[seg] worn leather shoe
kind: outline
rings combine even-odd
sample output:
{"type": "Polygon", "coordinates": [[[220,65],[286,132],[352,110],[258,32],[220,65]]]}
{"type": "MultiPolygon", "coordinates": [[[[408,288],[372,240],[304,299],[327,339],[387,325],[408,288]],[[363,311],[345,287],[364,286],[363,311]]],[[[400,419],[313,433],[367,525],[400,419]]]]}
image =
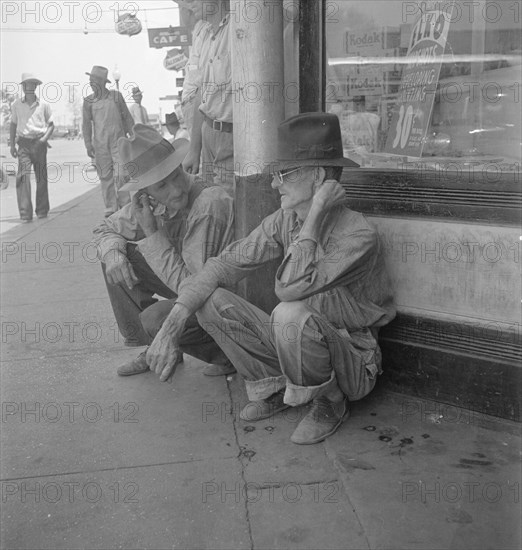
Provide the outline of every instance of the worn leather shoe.
{"type": "Polygon", "coordinates": [[[348,403],[346,398],[337,404],[324,397],[320,397],[313,400],[311,409],[299,424],[290,438],[292,442],[298,444],[314,444],[322,441],[332,434],[337,430],[349,413],[348,403]]]}
{"type": "Polygon", "coordinates": [[[249,402],[242,410],[240,413],[240,419],[247,421],[257,421],[265,419],[277,413],[290,407],[290,405],[288,405],[283,402],[284,394],[284,390],[279,392],[278,392],[267,398],[262,400],[249,402]]]}
{"type": "Polygon", "coordinates": [[[149,371],[149,367],[146,361],[146,354],[147,350],[144,350],[139,356],[125,364],[118,367],[117,372],[118,376],[129,376],[144,373],[149,371]]]}
{"type": "Polygon", "coordinates": [[[227,363],[221,364],[209,364],[205,366],[203,370],[203,374],[207,376],[221,376],[233,374],[237,372],[236,370],[230,361],[225,362],[227,363]]]}

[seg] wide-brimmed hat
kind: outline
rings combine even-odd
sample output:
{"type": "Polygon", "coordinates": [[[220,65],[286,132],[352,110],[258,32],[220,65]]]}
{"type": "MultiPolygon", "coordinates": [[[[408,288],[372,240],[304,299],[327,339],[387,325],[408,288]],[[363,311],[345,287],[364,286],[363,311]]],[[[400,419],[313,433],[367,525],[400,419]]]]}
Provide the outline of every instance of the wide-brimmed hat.
{"type": "Polygon", "coordinates": [[[33,81],[40,85],[42,84],[42,81],[36,77],[33,73],[22,73],[21,81],[20,84],[23,84],[24,82],[33,81]]]}
{"type": "Polygon", "coordinates": [[[168,126],[166,125],[173,124],[179,124],[179,120],[177,114],[174,112],[170,113],[167,113],[165,116],[165,123],[162,125],[168,126]]]}
{"type": "Polygon", "coordinates": [[[143,96],[143,93],[138,86],[132,88],[132,93],[133,97],[135,95],[142,94],[143,96]]]}
{"type": "Polygon", "coordinates": [[[334,114],[319,112],[313,112],[296,115],[282,122],[278,128],[277,161],[270,166],[270,171],[274,171],[305,166],[336,166],[359,167],[357,163],[350,159],[343,156],[343,147],[340,126],[338,117],[334,114]]]}
{"type": "Polygon", "coordinates": [[[110,84],[110,80],[106,77],[108,77],[108,69],[102,66],[93,66],[91,72],[87,72],[84,74],[95,77],[97,79],[105,79],[106,82],[110,84]]]}
{"type": "Polygon", "coordinates": [[[165,178],[175,170],[182,162],[189,150],[189,141],[184,139],[175,140],[172,144],[161,136],[156,130],[149,126],[137,123],[133,128],[133,134],[131,138],[119,138],[118,143],[119,155],[124,168],[129,172],[131,180],[121,187],[121,191],[135,191],[157,183],[165,178]]]}

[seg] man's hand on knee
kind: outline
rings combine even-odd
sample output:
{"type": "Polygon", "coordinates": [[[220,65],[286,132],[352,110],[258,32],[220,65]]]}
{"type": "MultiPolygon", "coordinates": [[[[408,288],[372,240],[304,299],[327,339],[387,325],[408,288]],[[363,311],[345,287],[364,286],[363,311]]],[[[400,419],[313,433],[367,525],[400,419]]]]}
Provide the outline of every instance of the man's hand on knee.
{"type": "Polygon", "coordinates": [[[125,284],[130,290],[140,281],[136,275],[128,258],[123,253],[114,253],[116,254],[108,253],[104,259],[106,267],[106,277],[109,284],[125,284]]]}

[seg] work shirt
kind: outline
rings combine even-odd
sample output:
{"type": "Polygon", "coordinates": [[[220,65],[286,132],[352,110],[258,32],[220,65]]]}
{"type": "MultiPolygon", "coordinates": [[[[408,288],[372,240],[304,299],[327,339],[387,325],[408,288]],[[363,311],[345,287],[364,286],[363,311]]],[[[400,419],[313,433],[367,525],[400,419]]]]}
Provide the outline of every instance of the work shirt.
{"type": "Polygon", "coordinates": [[[218,286],[232,286],[248,274],[273,259],[280,259],[281,263],[276,273],[275,293],[282,302],[303,301],[322,315],[336,328],[345,330],[349,333],[368,328],[376,328],[387,324],[395,315],[390,288],[384,265],[382,252],[376,232],[369,224],[362,214],[353,211],[343,204],[331,209],[322,224],[318,241],[299,239],[301,225],[295,213],[281,209],[269,216],[246,237],[228,246],[218,257],[209,259],[203,271],[183,282],[177,301],[187,307],[191,314],[198,310],[218,286]]]}
{"type": "Polygon", "coordinates": [[[145,108],[137,103],[130,104],[129,110],[133,118],[135,124],[141,123],[142,124],[148,125],[149,121],[148,114],[145,108]]]}
{"type": "Polygon", "coordinates": [[[102,151],[108,151],[115,146],[119,138],[131,133],[134,121],[120,92],[113,90],[107,90],[101,98],[96,98],[93,93],[85,98],[83,104],[83,117],[82,128],[85,144],[88,149],[93,144],[97,155],[102,151]]]}
{"type": "Polygon", "coordinates": [[[133,214],[131,203],[125,206],[98,225],[94,230],[94,239],[98,246],[98,257],[103,261],[107,254],[114,254],[120,252],[126,255],[126,245],[128,241],[137,242],[138,249],[157,276],[170,288],[177,293],[180,282],[188,276],[201,270],[207,259],[217,254],[233,241],[233,201],[221,187],[207,187],[198,176],[189,175],[190,185],[188,207],[186,211],[169,214],[161,204],[154,212],[158,230],[147,238],[133,214]]]}
{"type": "Polygon", "coordinates": [[[192,34],[192,44],[188,61],[184,68],[185,72],[181,103],[184,104],[194,97],[201,86],[203,78],[203,69],[207,63],[210,47],[212,42],[211,39],[213,34],[212,25],[204,20],[197,21],[192,34]]]}
{"type": "Polygon", "coordinates": [[[234,120],[232,115],[233,107],[231,65],[230,31],[229,14],[220,23],[217,31],[210,36],[210,46],[208,62],[203,69],[200,111],[211,119],[230,123],[234,120]]]}
{"type": "Polygon", "coordinates": [[[17,137],[21,137],[33,139],[38,138],[44,135],[48,128],[49,124],[53,122],[52,110],[48,104],[37,99],[32,105],[29,105],[25,98],[15,100],[11,106],[11,123],[16,124],[16,133],[17,137]]]}

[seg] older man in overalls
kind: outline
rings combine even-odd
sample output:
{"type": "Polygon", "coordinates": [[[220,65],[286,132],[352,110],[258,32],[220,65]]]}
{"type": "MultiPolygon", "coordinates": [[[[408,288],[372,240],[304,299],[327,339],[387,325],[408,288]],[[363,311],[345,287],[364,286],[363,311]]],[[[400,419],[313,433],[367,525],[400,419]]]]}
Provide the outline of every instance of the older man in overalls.
{"type": "Polygon", "coordinates": [[[91,73],[85,73],[90,76],[90,84],[94,93],[86,97],[83,104],[83,122],[82,127],[84,140],[88,156],[94,159],[100,180],[105,208],[105,217],[108,217],[130,201],[130,194],[118,192],[124,181],[124,175],[119,157],[117,142],[120,137],[125,137],[131,134],[134,123],[133,119],[120,92],[107,89],[108,77],[108,71],[105,67],[94,66],[91,73]]]}

